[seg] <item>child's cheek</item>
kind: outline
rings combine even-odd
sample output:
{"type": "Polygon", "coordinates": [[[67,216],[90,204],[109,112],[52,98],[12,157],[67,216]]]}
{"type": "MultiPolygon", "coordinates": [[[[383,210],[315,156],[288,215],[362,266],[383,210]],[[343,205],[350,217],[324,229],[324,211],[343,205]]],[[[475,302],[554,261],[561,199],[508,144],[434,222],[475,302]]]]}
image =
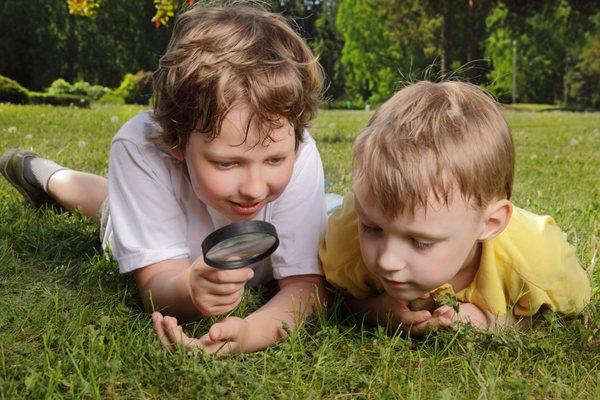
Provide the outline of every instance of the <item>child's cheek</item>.
{"type": "Polygon", "coordinates": [[[375,253],[374,246],[370,245],[366,239],[359,235],[359,240],[361,252],[361,256],[365,265],[370,272],[375,273],[376,256],[375,253]]]}
{"type": "Polygon", "coordinates": [[[229,197],[235,192],[234,187],[234,183],[231,178],[225,174],[210,174],[206,177],[205,186],[205,190],[210,197],[217,200],[230,198],[229,197]]]}

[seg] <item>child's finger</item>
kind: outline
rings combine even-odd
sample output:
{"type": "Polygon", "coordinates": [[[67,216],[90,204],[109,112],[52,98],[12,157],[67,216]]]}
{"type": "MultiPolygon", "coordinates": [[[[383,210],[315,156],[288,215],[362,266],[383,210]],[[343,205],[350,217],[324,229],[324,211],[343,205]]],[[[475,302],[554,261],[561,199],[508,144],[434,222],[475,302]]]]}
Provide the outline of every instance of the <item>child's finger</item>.
{"type": "Polygon", "coordinates": [[[250,268],[243,268],[232,270],[223,270],[209,267],[210,269],[205,272],[204,277],[208,280],[216,284],[220,284],[233,283],[244,284],[253,277],[254,271],[250,268]]]}
{"type": "Polygon", "coordinates": [[[415,336],[422,336],[431,329],[430,325],[431,326],[429,321],[425,321],[411,326],[410,331],[409,329],[410,334],[411,334],[415,336]]]}
{"type": "Polygon", "coordinates": [[[434,317],[438,317],[446,315],[447,316],[451,317],[455,312],[453,308],[447,305],[443,305],[434,310],[434,311],[432,315],[434,317]]]}
{"type": "Polygon", "coordinates": [[[407,325],[413,325],[421,323],[426,321],[431,318],[431,314],[428,310],[414,311],[409,310],[402,313],[400,317],[402,324],[407,325]]]}
{"type": "Polygon", "coordinates": [[[201,347],[199,339],[191,338],[184,333],[182,327],[177,324],[176,318],[172,317],[165,317],[165,322],[162,324],[165,325],[165,330],[173,346],[180,345],[184,346],[186,351],[194,351],[201,347]]]}
{"type": "Polygon", "coordinates": [[[208,334],[211,340],[215,342],[229,340],[229,341],[238,339],[239,333],[239,318],[231,317],[219,323],[214,324],[209,330],[208,334]]]}
{"type": "Polygon", "coordinates": [[[171,343],[163,327],[163,321],[164,317],[158,312],[152,313],[152,318],[153,328],[163,346],[171,350],[171,343]]]}
{"type": "Polygon", "coordinates": [[[223,297],[230,295],[240,295],[240,291],[242,294],[245,288],[245,283],[223,283],[221,284],[213,284],[208,289],[207,287],[207,292],[214,296],[223,297]]]}
{"type": "Polygon", "coordinates": [[[177,324],[175,318],[167,316],[163,320],[163,327],[166,334],[172,344],[176,344],[180,343],[185,344],[184,340],[184,334],[181,327],[177,324]]]}
{"type": "Polygon", "coordinates": [[[430,297],[430,293],[426,292],[428,293],[425,293],[422,295],[418,297],[418,299],[425,300],[429,298],[430,297]]]}

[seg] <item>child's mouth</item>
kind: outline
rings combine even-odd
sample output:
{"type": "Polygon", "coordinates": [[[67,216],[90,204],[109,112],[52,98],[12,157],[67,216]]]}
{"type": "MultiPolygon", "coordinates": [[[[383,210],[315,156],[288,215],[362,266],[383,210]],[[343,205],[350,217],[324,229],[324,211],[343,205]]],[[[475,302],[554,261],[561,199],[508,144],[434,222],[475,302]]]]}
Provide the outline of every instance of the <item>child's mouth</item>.
{"type": "Polygon", "coordinates": [[[399,281],[392,280],[384,278],[381,278],[387,285],[395,287],[402,287],[407,285],[408,284],[407,282],[399,281]]]}
{"type": "Polygon", "coordinates": [[[230,202],[232,206],[232,207],[237,214],[245,215],[249,215],[254,214],[261,209],[262,205],[262,202],[246,203],[239,203],[231,201],[230,202]]]}

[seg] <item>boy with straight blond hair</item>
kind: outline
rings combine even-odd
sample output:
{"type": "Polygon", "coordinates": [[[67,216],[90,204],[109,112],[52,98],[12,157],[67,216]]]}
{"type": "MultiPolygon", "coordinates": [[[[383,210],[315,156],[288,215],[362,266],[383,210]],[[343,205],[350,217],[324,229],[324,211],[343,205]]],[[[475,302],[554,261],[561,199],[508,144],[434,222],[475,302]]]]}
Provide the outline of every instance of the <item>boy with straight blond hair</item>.
{"type": "Polygon", "coordinates": [[[154,74],[154,106],[152,112],[144,112],[127,121],[112,140],[108,181],[103,177],[69,170],[27,151],[7,150],[0,160],[0,172],[34,205],[54,201],[69,209],[78,209],[92,218],[100,212],[103,245],[109,245],[122,273],[133,273],[147,310],[161,310],[152,314],[153,327],[162,343],[170,349],[182,343],[187,349],[222,354],[256,351],[270,346],[287,337],[286,325],[294,329],[322,303],[324,282],[317,258],[317,247],[326,225],[323,171],[317,147],[307,130],[316,112],[323,82],[322,70],[308,46],[282,17],[255,6],[246,6],[232,2],[228,7],[194,7],[179,15],[169,44],[154,74]],[[221,270],[208,266],[202,258],[202,241],[214,230],[240,220],[263,220],[275,225],[281,244],[268,259],[237,270],[221,270]],[[239,305],[246,286],[263,284],[276,279],[280,290],[263,306],[245,318],[229,317],[215,324],[199,339],[188,338],[177,321],[227,314],[239,305]]]}
{"type": "Polygon", "coordinates": [[[468,322],[480,329],[494,330],[534,315],[542,308],[569,315],[579,314],[590,300],[590,279],[577,262],[575,251],[551,217],[535,215],[510,203],[514,172],[514,147],[509,128],[493,99],[475,85],[458,82],[419,82],[400,90],[377,111],[354,144],[353,159],[354,193],[346,196],[342,206],[329,218],[328,229],[319,249],[319,256],[327,281],[347,294],[351,308],[365,314],[372,323],[384,323],[389,321],[418,336],[432,327],[442,328],[468,322]]]}

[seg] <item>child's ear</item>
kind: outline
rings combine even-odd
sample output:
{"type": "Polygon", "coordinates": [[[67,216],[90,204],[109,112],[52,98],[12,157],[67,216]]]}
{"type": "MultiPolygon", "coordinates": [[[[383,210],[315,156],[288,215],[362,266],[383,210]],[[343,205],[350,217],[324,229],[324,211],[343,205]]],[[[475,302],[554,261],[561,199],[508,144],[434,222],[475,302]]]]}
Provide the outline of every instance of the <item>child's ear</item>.
{"type": "Polygon", "coordinates": [[[484,213],[483,228],[482,232],[478,239],[480,241],[488,241],[492,239],[503,231],[509,223],[513,209],[512,204],[509,200],[503,199],[492,202],[486,209],[484,213]]]}
{"type": "Polygon", "coordinates": [[[172,156],[178,160],[178,161],[182,161],[186,158],[185,157],[184,151],[177,147],[178,148],[171,149],[170,151],[172,156]]]}

